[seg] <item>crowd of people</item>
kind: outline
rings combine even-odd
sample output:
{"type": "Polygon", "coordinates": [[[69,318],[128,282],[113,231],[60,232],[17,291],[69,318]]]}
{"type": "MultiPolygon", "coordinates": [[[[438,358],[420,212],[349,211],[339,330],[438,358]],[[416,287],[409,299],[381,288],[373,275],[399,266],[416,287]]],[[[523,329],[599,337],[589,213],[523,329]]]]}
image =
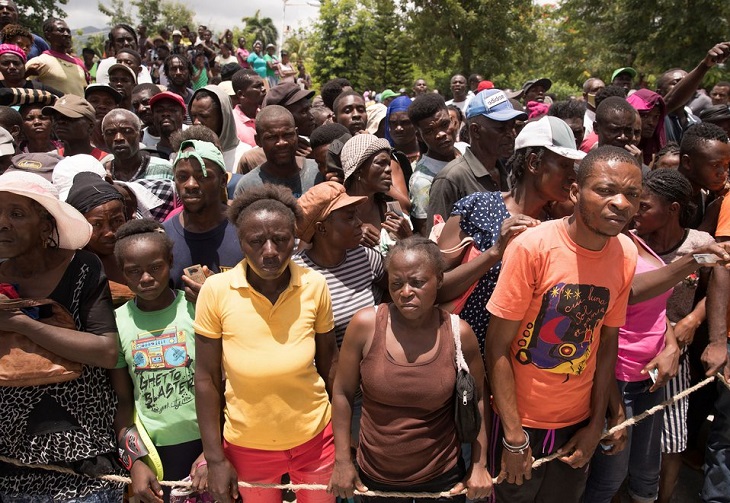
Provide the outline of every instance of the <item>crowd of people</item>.
{"type": "Polygon", "coordinates": [[[281,489],[239,486],[237,482],[318,484],[325,489],[297,492],[300,503],[431,501],[416,497],[359,495],[366,491],[450,493],[437,501],[610,503],[626,488],[633,503],[672,502],[682,462],[705,471],[701,499],[704,503],[730,503],[730,370],[727,314],[730,300],[730,108],[730,82],[702,89],[707,71],[730,57],[730,41],[715,44],[693,70],[668,69],[650,91],[628,66],[585,81],[582,95],[562,102],[550,95],[551,79],[538,77],[511,91],[478,75],[453,75],[448,102],[419,78],[410,89],[356,91],[344,75],[313,89],[305,68],[272,45],[238,39],[227,29],[216,43],[211,29],[182,26],[150,38],[144,26],[114,25],[102,60],[89,48],[74,56],[71,30],[64,19],[48,18],[39,36],[19,24],[14,0],[0,0],[0,406],[0,455],[13,461],[0,464],[0,502],[122,502],[133,496],[147,503],[194,501],[280,503],[281,489]],[[708,376],[719,376],[715,383],[633,425],[606,436],[605,431],[675,396],[708,376]],[[478,417],[471,430],[462,424],[467,405],[478,417]],[[160,481],[189,480],[183,491],[160,485],[160,481]],[[110,474],[131,476],[130,486],[99,477],[110,474]],[[532,470],[532,461],[553,455],[558,458],[532,470]],[[709,415],[714,416],[706,439],[700,433],[709,415]],[[63,470],[38,470],[34,465],[52,465],[63,470]]]}

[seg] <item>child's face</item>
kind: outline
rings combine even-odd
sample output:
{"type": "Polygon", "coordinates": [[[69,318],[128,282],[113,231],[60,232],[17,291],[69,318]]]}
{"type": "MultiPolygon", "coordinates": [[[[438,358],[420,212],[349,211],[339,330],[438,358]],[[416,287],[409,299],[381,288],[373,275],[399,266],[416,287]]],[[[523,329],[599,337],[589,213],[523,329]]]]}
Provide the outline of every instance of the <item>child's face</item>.
{"type": "Polygon", "coordinates": [[[127,285],[133,293],[141,299],[147,301],[153,301],[160,297],[169,287],[171,257],[167,255],[165,247],[156,239],[138,239],[126,245],[123,251],[123,257],[122,272],[126,280],[127,285]]]}

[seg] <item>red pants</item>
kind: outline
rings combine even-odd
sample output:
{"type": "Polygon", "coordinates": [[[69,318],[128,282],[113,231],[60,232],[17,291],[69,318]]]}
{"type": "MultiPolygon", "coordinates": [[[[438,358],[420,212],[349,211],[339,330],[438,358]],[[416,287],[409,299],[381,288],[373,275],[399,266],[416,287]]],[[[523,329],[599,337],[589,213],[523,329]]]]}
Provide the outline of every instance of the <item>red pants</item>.
{"type": "MultiPolygon", "coordinates": [[[[224,441],[224,452],[237,471],[239,480],[252,483],[280,483],[282,475],[288,473],[293,484],[328,484],[333,470],[335,450],[331,422],[323,431],[307,442],[291,449],[280,451],[269,451],[236,446],[224,441]]],[[[238,487],[244,503],[282,503],[282,491],[273,489],[255,489],[238,487]]],[[[302,503],[334,503],[335,497],[323,491],[302,490],[297,492],[297,502],[302,503]]]]}

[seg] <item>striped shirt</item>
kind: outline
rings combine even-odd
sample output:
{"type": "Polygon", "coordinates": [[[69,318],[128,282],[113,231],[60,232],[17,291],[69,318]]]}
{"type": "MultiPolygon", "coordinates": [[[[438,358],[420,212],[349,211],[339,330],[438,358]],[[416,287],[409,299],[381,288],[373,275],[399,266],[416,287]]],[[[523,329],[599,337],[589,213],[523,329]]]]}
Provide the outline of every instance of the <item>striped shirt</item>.
{"type": "Polygon", "coordinates": [[[332,298],[332,306],[335,323],[335,331],[338,347],[341,346],[346,329],[350,321],[357,311],[363,308],[371,307],[380,302],[382,294],[381,289],[373,284],[384,276],[383,258],[375,249],[360,246],[351,250],[347,250],[345,258],[341,264],[331,268],[324,268],[314,263],[305,251],[294,256],[293,260],[298,264],[312,269],[324,275],[332,298]]]}

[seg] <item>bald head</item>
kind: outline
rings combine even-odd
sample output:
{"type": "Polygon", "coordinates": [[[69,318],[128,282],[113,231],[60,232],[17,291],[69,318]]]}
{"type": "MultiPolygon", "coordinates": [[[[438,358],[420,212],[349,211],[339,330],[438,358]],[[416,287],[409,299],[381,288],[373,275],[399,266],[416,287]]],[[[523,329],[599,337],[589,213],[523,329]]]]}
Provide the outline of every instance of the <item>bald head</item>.
{"type": "Polygon", "coordinates": [[[270,128],[275,124],[290,125],[291,127],[295,127],[295,121],[293,115],[284,107],[277,105],[268,105],[262,109],[256,117],[256,133],[260,138],[266,130],[270,128]]]}
{"type": "Polygon", "coordinates": [[[103,118],[102,123],[102,131],[108,123],[114,120],[127,120],[131,122],[134,126],[137,131],[140,131],[142,126],[141,120],[139,118],[136,114],[126,109],[121,108],[117,108],[112,110],[103,118]]]}
{"type": "Polygon", "coordinates": [[[675,68],[667,71],[662,74],[657,81],[657,93],[663,96],[669,93],[677,83],[683,79],[687,74],[687,72],[680,68],[675,68]]]}

